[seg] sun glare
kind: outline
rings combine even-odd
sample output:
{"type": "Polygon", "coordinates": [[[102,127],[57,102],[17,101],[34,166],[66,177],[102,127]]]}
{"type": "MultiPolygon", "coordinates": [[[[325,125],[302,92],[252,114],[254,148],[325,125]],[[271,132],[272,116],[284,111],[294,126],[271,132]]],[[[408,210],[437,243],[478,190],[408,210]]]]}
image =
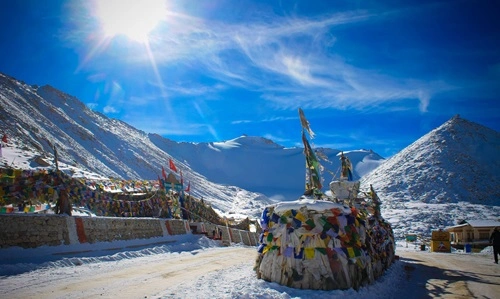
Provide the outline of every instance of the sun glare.
{"type": "Polygon", "coordinates": [[[130,39],[139,42],[143,42],[147,41],[149,33],[154,29],[165,15],[165,0],[98,0],[96,3],[96,13],[106,37],[112,38],[117,35],[125,35],[130,39]]]}

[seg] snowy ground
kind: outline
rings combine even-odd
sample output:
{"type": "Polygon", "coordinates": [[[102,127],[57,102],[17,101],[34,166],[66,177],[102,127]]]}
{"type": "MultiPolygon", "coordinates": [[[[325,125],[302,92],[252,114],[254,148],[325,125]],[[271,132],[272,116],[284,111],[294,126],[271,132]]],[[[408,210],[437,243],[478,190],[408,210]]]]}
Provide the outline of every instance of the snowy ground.
{"type": "MultiPolygon", "coordinates": [[[[155,239],[134,241],[23,249],[18,248],[0,249],[0,297],[5,298],[203,298],[401,298],[407,299],[444,297],[453,298],[495,298],[495,294],[500,294],[500,266],[494,264],[491,252],[468,254],[457,252],[450,254],[429,253],[414,245],[398,244],[396,254],[402,257],[375,284],[362,288],[357,292],[353,290],[339,291],[317,291],[293,289],[257,279],[253,268],[256,255],[256,248],[238,245],[224,248],[216,241],[189,235],[155,239]]],[[[439,205],[427,203],[388,201],[382,214],[392,225],[396,236],[401,239],[409,233],[425,236],[433,230],[451,225],[445,219],[496,219],[500,212],[500,207],[465,203],[443,204],[439,205]]],[[[29,163],[19,154],[12,153],[11,161],[29,163]]],[[[19,168],[30,168],[28,163],[19,168]]],[[[85,173],[81,173],[81,177],[90,177],[85,173]]],[[[76,168],[73,173],[80,175],[76,168]]]]}
{"type": "Polygon", "coordinates": [[[500,266],[493,263],[491,252],[468,254],[457,252],[446,254],[421,251],[419,246],[399,242],[396,253],[401,257],[375,284],[362,288],[357,292],[353,290],[339,291],[318,291],[293,289],[257,279],[253,270],[256,248],[239,245],[222,248],[218,242],[200,236],[186,235],[162,238],[163,244],[143,245],[141,240],[72,246],[44,247],[36,249],[24,249],[16,248],[0,250],[0,291],[5,298],[165,298],[379,298],[432,298],[446,296],[468,298],[480,295],[484,298],[494,298],[487,295],[500,293],[500,266]]]}

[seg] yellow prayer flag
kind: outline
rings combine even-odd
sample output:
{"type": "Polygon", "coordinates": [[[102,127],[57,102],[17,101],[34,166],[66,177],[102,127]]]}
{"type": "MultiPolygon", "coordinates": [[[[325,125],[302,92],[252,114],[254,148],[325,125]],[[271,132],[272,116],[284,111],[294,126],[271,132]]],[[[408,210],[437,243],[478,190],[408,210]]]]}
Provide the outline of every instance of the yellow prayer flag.
{"type": "Polygon", "coordinates": [[[304,248],[304,254],[306,259],[313,259],[315,255],[315,248],[304,248]]]}
{"type": "Polygon", "coordinates": [[[364,265],[362,260],[359,258],[357,260],[356,258],[356,263],[360,269],[364,269],[365,267],[365,265],[364,265]]]}
{"type": "Polygon", "coordinates": [[[302,222],[305,222],[306,220],[305,216],[301,213],[299,212],[298,212],[295,217],[297,219],[302,222]]]}
{"type": "Polygon", "coordinates": [[[353,248],[351,247],[347,247],[348,254],[349,258],[354,258],[356,256],[353,248]]]}

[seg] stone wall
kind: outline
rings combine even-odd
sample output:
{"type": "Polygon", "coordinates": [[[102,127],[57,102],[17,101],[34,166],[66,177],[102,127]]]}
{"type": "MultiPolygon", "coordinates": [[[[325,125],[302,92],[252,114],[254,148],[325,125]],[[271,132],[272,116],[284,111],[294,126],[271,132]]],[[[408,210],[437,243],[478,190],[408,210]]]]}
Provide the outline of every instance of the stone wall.
{"type": "Polygon", "coordinates": [[[190,223],[186,220],[151,218],[128,218],[106,217],[74,217],[59,215],[13,214],[0,214],[0,248],[14,247],[31,248],[42,246],[52,246],[115,241],[121,240],[145,239],[173,235],[191,234],[193,225],[197,227],[195,233],[205,233],[212,238],[212,231],[216,229],[222,231],[222,242],[226,245],[233,243],[241,243],[252,246],[257,246],[257,237],[255,233],[226,227],[209,223],[190,223]]]}
{"type": "Polygon", "coordinates": [[[69,217],[57,216],[50,217],[44,216],[27,216],[23,214],[17,215],[0,215],[0,248],[5,248],[13,246],[17,246],[25,248],[33,248],[44,245],[53,246],[64,244],[70,244],[68,229],[68,223],[69,217]]]}
{"type": "Polygon", "coordinates": [[[209,223],[205,223],[205,227],[207,234],[207,236],[212,237],[213,235],[213,231],[222,231],[222,240],[224,244],[238,243],[242,243],[246,245],[254,246],[258,246],[258,236],[256,233],[237,229],[219,225],[209,223]]]}

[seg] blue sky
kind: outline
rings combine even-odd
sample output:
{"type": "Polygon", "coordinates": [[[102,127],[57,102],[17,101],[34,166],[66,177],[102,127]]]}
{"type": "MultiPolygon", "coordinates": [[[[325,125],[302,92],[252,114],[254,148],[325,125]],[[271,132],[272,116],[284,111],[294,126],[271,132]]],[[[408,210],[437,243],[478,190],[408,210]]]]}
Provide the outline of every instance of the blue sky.
{"type": "Polygon", "coordinates": [[[157,133],[174,141],[206,142],[232,139],[244,134],[267,137],[284,146],[301,146],[298,107],[303,109],[316,135],[312,145],[344,150],[371,149],[385,157],[393,155],[456,114],[496,130],[500,130],[500,22],[498,1],[249,1],[154,0],[138,1],[143,5],[130,8],[129,0],[93,1],[20,0],[0,2],[0,71],[30,84],[50,85],[76,97],[93,109],[113,118],[120,119],[148,133],[157,133]]]}

